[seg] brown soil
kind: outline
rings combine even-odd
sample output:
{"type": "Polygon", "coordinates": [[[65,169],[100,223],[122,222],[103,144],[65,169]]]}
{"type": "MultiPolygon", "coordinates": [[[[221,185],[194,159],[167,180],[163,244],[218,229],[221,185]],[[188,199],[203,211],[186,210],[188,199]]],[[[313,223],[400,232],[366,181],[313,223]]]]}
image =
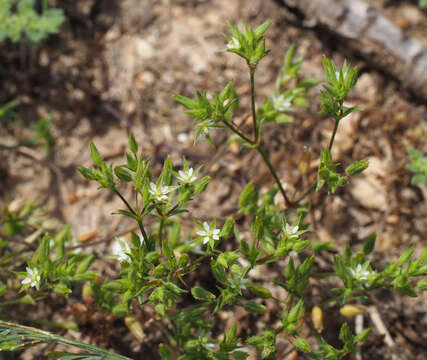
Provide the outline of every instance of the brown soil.
{"type": "MultiPolygon", "coordinates": [[[[206,173],[213,177],[207,192],[193,206],[192,216],[199,219],[221,218],[236,210],[239,192],[251,178],[262,191],[269,188],[274,182],[258,157],[231,147],[219,158],[213,156],[214,150],[205,140],[193,145],[192,121],[172,99],[174,92],[193,97],[197,89],[220,91],[230,79],[235,81],[242,102],[237,121],[244,124],[249,115],[249,86],[245,64],[235,56],[217,51],[225,47],[226,20],[257,25],[267,19],[274,21],[267,34],[267,42],[272,54],[261,62],[256,78],[258,102],[270,94],[285,51],[293,43],[297,43],[297,53],[305,58],[302,72],[305,77],[322,76],[321,59],[324,54],[341,64],[345,57],[360,69],[360,79],[347,101],[364,109],[343,121],[336,138],[334,157],[344,164],[365,157],[370,159],[370,167],[364,174],[333,196],[320,192],[311,197],[310,221],[314,230],[311,239],[333,242],[340,251],[348,243],[358,249],[371,231],[377,231],[377,248],[373,255],[373,266],[382,267],[414,243],[418,256],[426,245],[427,221],[427,185],[410,185],[411,174],[405,169],[408,145],[424,151],[427,137],[427,113],[425,104],[402,89],[397,82],[348,53],[326,34],[305,29],[287,10],[272,0],[218,1],[198,0],[124,0],[117,2],[102,0],[57,2],[65,10],[67,19],[59,35],[52,37],[41,47],[39,61],[22,70],[18,48],[10,43],[1,44],[0,73],[1,83],[0,104],[13,99],[20,100],[19,116],[28,124],[43,116],[53,114],[54,154],[47,159],[41,150],[2,151],[0,166],[0,197],[5,203],[19,196],[39,199],[62,223],[70,223],[76,236],[95,231],[99,239],[127,229],[130,223],[112,213],[121,207],[120,201],[104,190],[98,191],[95,184],[86,182],[76,170],[79,165],[90,166],[89,143],[93,140],[102,154],[112,162],[122,162],[129,131],[133,131],[146,154],[151,156],[156,172],[168,154],[177,166],[184,155],[193,166],[204,165],[206,173]]],[[[310,108],[296,113],[294,124],[289,126],[265,126],[265,144],[282,181],[290,193],[300,191],[316,174],[317,163],[313,160],[308,178],[302,180],[296,168],[304,146],[310,147],[314,160],[327,142],[333,127],[332,120],[320,115],[316,88],[312,93],[313,102],[310,108]]],[[[414,299],[388,292],[376,295],[376,306],[396,346],[387,346],[376,330],[362,349],[363,359],[425,359],[427,355],[426,315],[425,296],[414,299]]],[[[120,321],[105,325],[112,333],[102,338],[93,325],[80,334],[70,334],[137,359],[154,359],[159,334],[149,334],[146,343],[137,345],[120,321]]],[[[404,30],[426,44],[427,34],[427,16],[412,3],[395,1],[385,8],[383,2],[371,0],[404,30]]],[[[324,338],[337,344],[337,329],[343,321],[337,306],[324,308],[325,325],[324,338]]],[[[224,323],[239,322],[240,336],[251,336],[259,325],[244,312],[225,312],[224,323]]],[[[54,305],[44,304],[32,316],[70,318],[70,311],[61,300],[52,299],[54,305]]],[[[269,287],[283,272],[279,265],[261,270],[253,279],[269,287]]],[[[274,359],[298,359],[289,344],[283,340],[274,359]]],[[[313,281],[312,302],[322,302],[328,295],[320,285],[313,281]]],[[[332,258],[325,257],[316,266],[323,271],[332,270],[332,258]]],[[[218,131],[214,138],[218,148],[227,138],[226,133],[218,131]]],[[[41,358],[35,350],[23,354],[23,358],[41,358]]],[[[96,248],[99,253],[109,249],[106,242],[96,248]]],[[[130,196],[132,188],[123,188],[123,193],[130,196]]],[[[364,325],[373,326],[367,316],[364,325]]],[[[4,133],[3,139],[14,141],[4,133]]]]}

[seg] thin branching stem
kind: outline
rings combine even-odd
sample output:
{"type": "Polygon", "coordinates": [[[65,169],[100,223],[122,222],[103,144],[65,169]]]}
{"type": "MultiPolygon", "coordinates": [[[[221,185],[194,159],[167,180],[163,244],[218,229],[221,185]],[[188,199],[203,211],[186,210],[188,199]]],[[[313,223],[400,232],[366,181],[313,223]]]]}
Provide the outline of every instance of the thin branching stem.
{"type": "Polygon", "coordinates": [[[127,201],[121,194],[117,189],[113,189],[114,193],[122,200],[128,209],[135,217],[145,242],[148,243],[148,237],[145,231],[142,221],[139,217],[138,215],[132,207],[127,201]]]}
{"type": "Polygon", "coordinates": [[[230,122],[224,121],[223,120],[223,124],[226,126],[237,135],[250,144],[254,144],[254,140],[251,139],[245,135],[232,124],[230,122]]]}
{"type": "Polygon", "coordinates": [[[255,86],[254,81],[255,69],[254,67],[250,67],[250,72],[251,92],[251,107],[252,111],[253,129],[254,136],[255,142],[256,144],[258,141],[258,129],[256,113],[255,98],[255,86]]]}
{"type": "Polygon", "coordinates": [[[251,86],[251,103],[253,123],[254,141],[252,144],[257,144],[256,148],[262,157],[265,163],[269,169],[276,182],[285,201],[287,207],[292,206],[292,203],[288,197],[274,168],[269,160],[267,155],[261,146],[261,142],[258,138],[258,133],[259,131],[257,121],[255,99],[255,89],[254,76],[256,68],[249,65],[250,78],[251,86]]]}
{"type": "Polygon", "coordinates": [[[161,244],[163,236],[164,220],[165,219],[161,218],[160,221],[158,233],[159,243],[161,244]]]}
{"type": "Polygon", "coordinates": [[[335,123],[333,131],[328,148],[330,152],[332,151],[332,147],[335,139],[335,137],[338,127],[340,119],[341,118],[337,118],[335,121],[335,123]]]}
{"type": "Polygon", "coordinates": [[[310,194],[311,194],[316,187],[316,181],[310,185],[302,195],[296,199],[295,199],[291,201],[295,204],[298,204],[300,202],[310,194]]]}
{"type": "Polygon", "coordinates": [[[261,146],[262,145],[258,145],[256,148],[259,153],[263,159],[268,168],[269,168],[270,172],[274,178],[284,199],[287,206],[289,207],[293,204],[288,197],[274,168],[269,160],[267,155],[261,146]]]}
{"type": "Polygon", "coordinates": [[[341,107],[339,111],[338,115],[335,119],[335,123],[329,146],[328,148],[330,152],[332,151],[332,147],[335,139],[335,137],[338,127],[340,121],[343,117],[343,108],[342,110],[343,105],[341,101],[340,104],[341,107]]]}

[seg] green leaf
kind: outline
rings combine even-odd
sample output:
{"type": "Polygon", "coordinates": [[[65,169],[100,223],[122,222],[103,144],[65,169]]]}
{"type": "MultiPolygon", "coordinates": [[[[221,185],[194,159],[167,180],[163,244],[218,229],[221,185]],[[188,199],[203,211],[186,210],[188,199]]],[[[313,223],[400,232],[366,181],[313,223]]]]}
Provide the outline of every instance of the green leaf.
{"type": "Polygon", "coordinates": [[[244,307],[247,312],[256,313],[262,315],[266,312],[266,308],[264,305],[257,303],[254,301],[249,301],[245,303],[244,307]]]}
{"type": "Polygon", "coordinates": [[[234,360],[246,360],[248,358],[249,354],[243,351],[237,350],[231,354],[233,359],[234,360]]]}
{"type": "Polygon", "coordinates": [[[117,212],[118,214],[126,216],[134,219],[137,220],[139,219],[138,216],[137,216],[128,210],[124,210],[120,209],[121,210],[117,210],[117,212]]]}
{"type": "Polygon", "coordinates": [[[254,31],[255,39],[260,39],[264,34],[272,23],[270,20],[268,20],[266,21],[255,29],[254,31]]]}
{"type": "Polygon", "coordinates": [[[198,286],[194,286],[193,288],[192,286],[191,292],[194,298],[198,300],[209,301],[211,301],[215,299],[216,297],[214,294],[198,286]]]}
{"type": "Polygon", "coordinates": [[[275,352],[276,336],[275,332],[271,330],[266,330],[266,331],[258,335],[252,337],[247,340],[247,343],[251,345],[256,346],[259,351],[261,351],[261,355],[263,359],[264,359],[268,357],[273,353],[275,352]]]}
{"type": "Polygon", "coordinates": [[[415,250],[415,246],[412,246],[404,252],[399,258],[398,263],[399,265],[403,265],[407,262],[408,262],[412,255],[415,250]]]}
{"type": "Polygon", "coordinates": [[[162,360],[173,360],[173,357],[172,352],[168,346],[164,344],[160,344],[159,347],[159,353],[161,357],[162,360]]]}
{"type": "Polygon", "coordinates": [[[406,167],[409,171],[413,172],[414,174],[411,179],[411,184],[419,184],[427,181],[427,156],[423,156],[422,153],[413,148],[409,147],[407,150],[411,160],[411,163],[407,164],[406,167]]]}
{"type": "Polygon", "coordinates": [[[76,270],[76,274],[79,274],[87,272],[87,271],[95,259],[97,257],[93,254],[86,256],[84,259],[79,262],[77,267],[76,270]]]}
{"type": "Polygon", "coordinates": [[[271,298],[272,296],[271,292],[268,289],[257,284],[252,283],[248,285],[248,286],[251,292],[252,293],[257,297],[265,299],[271,298]]]}
{"type": "Polygon", "coordinates": [[[138,145],[135,139],[133,132],[131,132],[129,138],[129,147],[132,153],[136,154],[138,151],[138,145]]]}
{"type": "Polygon", "coordinates": [[[364,171],[369,165],[369,160],[367,159],[364,159],[357,161],[348,166],[345,170],[345,173],[349,176],[353,176],[358,174],[364,171]]]}
{"type": "Polygon", "coordinates": [[[352,335],[349,328],[347,323],[344,323],[341,327],[339,337],[339,339],[343,341],[344,343],[352,341],[352,335]]]}
{"type": "Polygon", "coordinates": [[[165,239],[162,239],[162,251],[165,256],[170,260],[175,259],[175,255],[174,255],[173,251],[169,245],[168,239],[167,238],[163,238],[165,239]]]}
{"type": "Polygon", "coordinates": [[[145,169],[147,165],[145,163],[141,158],[138,162],[134,179],[134,189],[138,191],[142,189],[146,172],[145,169]]]}
{"type": "Polygon", "coordinates": [[[346,279],[347,270],[346,272],[346,267],[344,263],[343,258],[341,255],[336,255],[334,259],[335,269],[335,271],[338,277],[339,277],[344,283],[346,279]]]}
{"type": "Polygon", "coordinates": [[[122,167],[124,166],[117,166],[114,168],[114,172],[117,177],[122,181],[126,182],[130,182],[132,179],[132,178],[131,174],[127,170],[122,167]]]}
{"type": "Polygon", "coordinates": [[[304,339],[299,337],[295,339],[294,344],[297,349],[305,353],[311,351],[311,347],[309,343],[304,339]]]}
{"type": "Polygon", "coordinates": [[[43,263],[47,261],[49,257],[50,251],[50,242],[52,238],[47,234],[45,234],[41,242],[40,247],[39,253],[38,260],[39,263],[43,263]]]}
{"type": "Polygon", "coordinates": [[[97,173],[92,169],[81,166],[79,167],[78,168],[79,173],[80,172],[82,176],[88,180],[97,180],[98,178],[98,173],[97,173]]]}
{"type": "Polygon", "coordinates": [[[310,240],[298,240],[293,246],[293,250],[296,252],[300,252],[307,248],[310,244],[311,243],[310,240]]]}
{"type": "Polygon", "coordinates": [[[374,249],[375,248],[376,236],[376,232],[373,232],[373,233],[369,235],[367,239],[364,243],[363,248],[363,253],[366,255],[370,254],[374,249]]]}
{"type": "Polygon", "coordinates": [[[333,244],[329,242],[325,242],[317,241],[318,242],[313,242],[311,247],[313,251],[313,252],[317,253],[321,251],[325,251],[332,250],[333,248],[333,244]]]}
{"type": "Polygon", "coordinates": [[[197,101],[196,101],[192,99],[178,94],[174,94],[173,97],[174,101],[175,101],[182,105],[188,109],[192,109],[197,107],[198,104],[197,101]]]}
{"type": "Polygon", "coordinates": [[[418,280],[417,287],[418,289],[422,291],[426,291],[427,289],[427,279],[423,279],[419,281],[418,280]]]}
{"type": "Polygon", "coordinates": [[[301,298],[301,300],[299,300],[297,304],[292,308],[287,317],[287,322],[290,323],[294,323],[298,322],[301,315],[303,308],[304,302],[301,298]]]}
{"type": "Polygon", "coordinates": [[[290,124],[294,121],[292,116],[282,113],[281,113],[275,117],[275,122],[278,124],[290,124]]]}
{"type": "Polygon", "coordinates": [[[413,297],[417,297],[417,294],[414,289],[413,289],[409,280],[406,276],[402,275],[400,276],[399,276],[395,279],[393,281],[394,288],[401,293],[408,296],[413,297]]]}
{"type": "Polygon", "coordinates": [[[56,293],[63,296],[67,296],[72,292],[70,288],[63,283],[59,283],[55,285],[53,289],[55,293],[56,293]]]}
{"type": "Polygon", "coordinates": [[[90,152],[91,158],[94,164],[100,168],[102,168],[102,166],[104,163],[104,162],[98,150],[93,142],[91,142],[90,145],[90,152]]]}
{"type": "Polygon", "coordinates": [[[364,342],[369,335],[372,330],[371,328],[364,329],[361,333],[356,336],[356,340],[359,344],[360,343],[364,342]]]}
{"type": "Polygon", "coordinates": [[[201,180],[196,183],[194,190],[194,194],[196,194],[196,195],[201,193],[204,192],[209,183],[211,179],[212,178],[208,176],[204,176],[201,180]]]}

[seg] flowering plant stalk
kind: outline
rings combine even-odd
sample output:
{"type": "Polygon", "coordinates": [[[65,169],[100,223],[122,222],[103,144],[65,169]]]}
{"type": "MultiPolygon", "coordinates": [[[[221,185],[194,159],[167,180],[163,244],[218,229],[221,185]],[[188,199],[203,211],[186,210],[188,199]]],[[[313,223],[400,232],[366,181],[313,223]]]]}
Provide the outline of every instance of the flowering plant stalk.
{"type": "MultiPolygon", "coordinates": [[[[300,73],[302,58],[295,58],[295,45],[291,46],[286,54],[272,94],[257,109],[255,98],[255,77],[258,64],[270,52],[266,48],[264,35],[271,23],[266,22],[256,28],[245,26],[243,32],[231,23],[225,51],[241,57],[247,62],[251,93],[252,130],[247,134],[232,120],[239,103],[234,83],[230,81],[220,93],[197,92],[195,98],[175,94],[174,99],[186,108],[195,121],[195,141],[202,136],[211,141],[211,129],[228,129],[245,149],[256,150],[269,169],[275,183],[263,196],[251,181],[240,194],[237,212],[226,219],[199,220],[196,213],[192,213],[196,227],[194,231],[184,228],[181,221],[182,215],[190,212],[189,203],[207,189],[210,178],[200,176],[200,168],[193,170],[184,158],[178,172],[167,158],[159,175],[152,173],[150,159],[142,154],[133,134],[129,136],[129,150],[122,165],[106,164],[94,143],[89,146],[94,167],[80,167],[79,171],[87,179],[97,183],[120,198],[124,206],[116,214],[134,219],[139,232],[132,232],[130,242],[118,238],[116,258],[121,272],[112,278],[89,271],[94,255],[82,252],[77,255],[64,250],[64,241],[58,234],[52,246],[48,235],[41,239],[39,248],[28,263],[27,273],[18,273],[22,278],[22,288],[43,294],[56,289],[65,296],[69,295],[72,282],[85,281],[84,300],[99,311],[123,318],[131,333],[143,337],[143,325],[137,318],[137,309],[148,307],[156,313],[151,320],[162,333],[158,353],[163,360],[186,360],[199,359],[240,360],[248,358],[248,346],[258,349],[262,358],[270,358],[276,351],[276,337],[282,333],[292,346],[312,359],[340,359],[356,351],[372,330],[368,328],[353,335],[347,323],[343,323],[338,337],[342,345],[337,347],[327,343],[320,334],[315,333],[316,343],[304,335],[313,328],[308,310],[312,309],[314,328],[321,333],[323,329],[322,317],[324,304],[334,302],[344,306],[356,302],[373,302],[376,289],[393,288],[406,296],[417,296],[417,292],[427,289],[426,281],[422,278],[414,287],[414,278],[427,275],[427,250],[417,259],[413,259],[414,246],[404,252],[398,260],[380,269],[371,264],[369,256],[375,246],[376,234],[367,237],[361,251],[354,253],[348,245],[342,254],[335,255],[333,276],[341,282],[333,290],[335,296],[317,304],[311,303],[308,295],[314,267],[319,252],[332,250],[333,244],[310,240],[310,225],[307,220],[308,205],[302,202],[309,193],[327,188],[330,195],[368,167],[365,159],[349,164],[342,173],[332,157],[332,150],[340,122],[350,113],[360,109],[345,106],[345,99],[357,80],[357,69],[346,63],[339,69],[331,60],[324,58],[323,64],[326,75],[326,83],[320,97],[321,112],[335,119],[329,145],[321,152],[317,180],[295,198],[289,196],[268,156],[263,135],[263,126],[267,121],[281,126],[293,123],[292,113],[300,107],[308,106],[308,89],[319,84],[320,79],[302,79],[300,73]],[[254,316],[262,317],[267,311],[267,304],[273,302],[282,310],[257,333],[254,328],[247,339],[239,337],[236,324],[225,328],[220,320],[223,311],[240,306],[254,316]],[[285,264],[280,281],[253,281],[252,274],[256,268],[270,263],[285,264]],[[279,299],[268,289],[273,286],[281,287],[286,293],[286,299],[279,299]],[[127,183],[133,190],[132,201],[124,197],[120,188],[127,183]],[[200,267],[209,268],[209,282],[204,282],[197,275],[200,267]],[[248,218],[251,224],[248,230],[235,222],[238,217],[248,218]],[[222,334],[213,334],[213,324],[222,334]],[[285,209],[280,205],[279,196],[284,199],[285,209]]],[[[7,333],[0,345],[6,350],[7,333]]]]}

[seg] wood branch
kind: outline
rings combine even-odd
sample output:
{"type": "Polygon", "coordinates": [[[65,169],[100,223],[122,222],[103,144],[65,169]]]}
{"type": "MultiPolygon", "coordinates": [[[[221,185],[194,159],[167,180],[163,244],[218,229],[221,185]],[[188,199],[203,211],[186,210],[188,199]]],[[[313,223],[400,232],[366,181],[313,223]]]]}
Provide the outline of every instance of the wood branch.
{"type": "Polygon", "coordinates": [[[427,48],[421,45],[417,40],[412,38],[403,32],[387,18],[377,10],[362,0],[281,0],[282,4],[291,9],[295,10],[304,17],[305,22],[313,27],[325,28],[339,39],[344,40],[349,48],[358,52],[369,63],[398,79],[403,86],[408,89],[421,99],[427,100],[427,48]]]}

